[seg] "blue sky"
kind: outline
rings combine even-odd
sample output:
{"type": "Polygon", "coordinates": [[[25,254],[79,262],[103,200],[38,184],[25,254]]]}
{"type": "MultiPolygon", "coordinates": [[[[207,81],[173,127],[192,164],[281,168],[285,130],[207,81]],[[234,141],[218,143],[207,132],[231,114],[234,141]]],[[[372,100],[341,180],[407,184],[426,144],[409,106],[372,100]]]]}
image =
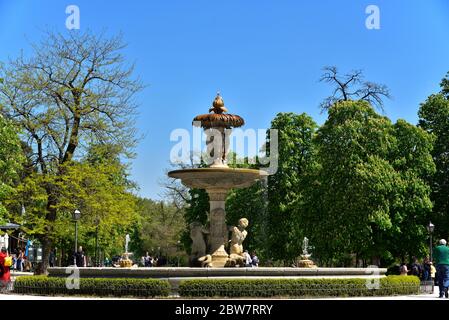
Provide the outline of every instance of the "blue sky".
{"type": "Polygon", "coordinates": [[[164,177],[164,170],[169,167],[169,152],[174,143],[169,140],[171,130],[178,128],[188,128],[194,115],[206,112],[219,89],[229,110],[245,118],[247,128],[267,128],[277,112],[307,112],[320,124],[325,120],[325,114],[321,114],[318,105],[331,91],[326,84],[318,82],[323,66],[335,65],[342,71],[361,68],[368,80],[387,84],[394,98],[386,103],[385,114],[394,120],[401,118],[416,124],[419,104],[430,94],[439,90],[438,84],[449,68],[449,1],[391,0],[356,1],[242,0],[216,1],[212,0],[104,1],[49,1],[0,0],[0,61],[19,55],[21,48],[26,53],[31,51],[29,43],[39,38],[42,30],[48,27],[65,31],[66,6],[74,4],[80,7],[81,29],[90,29],[96,32],[104,30],[111,35],[121,31],[128,45],[125,51],[126,58],[136,63],[136,74],[149,86],[137,97],[140,112],[137,125],[144,137],[136,150],[138,155],[132,165],[132,177],[140,186],[140,195],[157,199],[163,193],[159,183],[164,177]],[[380,30],[368,30],[365,26],[365,8],[372,3],[380,8],[380,30]]]}

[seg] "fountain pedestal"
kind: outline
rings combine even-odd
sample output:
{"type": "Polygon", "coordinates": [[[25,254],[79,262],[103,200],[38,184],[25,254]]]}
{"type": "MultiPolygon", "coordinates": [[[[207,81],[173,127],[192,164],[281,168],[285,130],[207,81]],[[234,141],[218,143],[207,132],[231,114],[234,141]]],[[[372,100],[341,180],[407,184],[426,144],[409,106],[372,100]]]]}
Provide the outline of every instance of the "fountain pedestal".
{"type": "Polygon", "coordinates": [[[207,168],[176,170],[167,173],[170,177],[180,179],[184,185],[190,188],[194,188],[205,189],[209,196],[210,205],[209,218],[209,248],[208,252],[212,257],[212,267],[224,267],[227,261],[228,255],[223,247],[228,241],[228,228],[226,224],[226,216],[225,203],[226,197],[230,189],[235,188],[244,188],[250,186],[267,175],[265,171],[250,169],[238,169],[226,167],[211,167],[207,168]]]}

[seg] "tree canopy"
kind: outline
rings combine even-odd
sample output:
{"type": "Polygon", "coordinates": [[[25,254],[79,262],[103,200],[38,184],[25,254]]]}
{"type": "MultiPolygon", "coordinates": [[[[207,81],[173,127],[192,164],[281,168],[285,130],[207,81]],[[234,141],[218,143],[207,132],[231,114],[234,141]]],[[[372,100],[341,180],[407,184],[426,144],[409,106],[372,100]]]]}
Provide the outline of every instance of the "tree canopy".
{"type": "MultiPolygon", "coordinates": [[[[33,45],[34,52],[11,60],[6,64],[0,65],[0,102],[3,106],[2,113],[22,129],[22,140],[27,143],[28,160],[34,167],[34,172],[26,179],[25,190],[32,188],[38,199],[27,211],[35,213],[33,231],[39,238],[43,246],[43,261],[40,272],[45,272],[48,262],[48,256],[54,245],[55,234],[59,232],[57,225],[70,208],[83,207],[85,213],[98,211],[100,203],[104,213],[115,212],[110,202],[94,201],[95,195],[86,193],[89,187],[96,188],[105,188],[93,183],[101,180],[105,186],[111,186],[110,175],[115,169],[104,169],[101,164],[95,166],[98,171],[92,170],[89,164],[72,163],[84,157],[92,145],[116,146],[117,155],[131,156],[136,140],[136,132],[133,124],[136,107],[133,97],[142,87],[140,81],[133,78],[133,66],[126,63],[122,51],[125,46],[120,36],[108,38],[103,35],[86,31],[61,33],[47,32],[40,42],[33,45]]],[[[115,206],[126,208],[127,200],[120,204],[121,197],[116,194],[115,206]]],[[[100,198],[109,196],[99,190],[100,198]]],[[[119,193],[124,195],[122,188],[119,193]]]]}
{"type": "Polygon", "coordinates": [[[15,126],[8,120],[4,117],[0,115],[0,222],[4,222],[7,217],[8,211],[5,206],[4,202],[15,194],[15,185],[18,183],[23,164],[25,159],[18,134],[15,126]]]}

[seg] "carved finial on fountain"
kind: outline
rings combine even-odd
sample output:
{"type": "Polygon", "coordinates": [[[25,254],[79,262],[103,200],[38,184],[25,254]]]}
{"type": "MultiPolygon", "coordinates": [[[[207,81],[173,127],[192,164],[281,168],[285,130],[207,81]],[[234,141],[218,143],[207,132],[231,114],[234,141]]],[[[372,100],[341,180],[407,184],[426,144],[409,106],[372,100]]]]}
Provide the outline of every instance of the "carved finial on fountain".
{"type": "Polygon", "coordinates": [[[193,120],[193,124],[196,126],[200,125],[205,131],[207,138],[206,142],[207,148],[206,154],[210,157],[210,161],[206,161],[210,167],[214,167],[227,168],[227,155],[229,152],[230,140],[230,136],[232,128],[240,127],[244,124],[244,120],[240,116],[227,113],[228,111],[224,104],[224,102],[219,92],[218,92],[212,104],[212,107],[209,108],[209,113],[196,116],[193,120]]]}
{"type": "Polygon", "coordinates": [[[216,114],[221,114],[224,112],[228,112],[227,108],[224,106],[224,102],[221,96],[220,97],[220,92],[217,92],[217,94],[213,102],[213,106],[209,109],[209,112],[213,112],[212,111],[216,114]]]}

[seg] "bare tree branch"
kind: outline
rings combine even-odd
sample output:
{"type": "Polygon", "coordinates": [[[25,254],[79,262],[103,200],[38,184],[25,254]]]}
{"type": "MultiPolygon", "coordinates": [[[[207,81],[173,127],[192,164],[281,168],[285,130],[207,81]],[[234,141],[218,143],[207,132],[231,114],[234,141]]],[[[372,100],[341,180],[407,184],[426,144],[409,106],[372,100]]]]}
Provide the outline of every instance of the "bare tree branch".
{"type": "Polygon", "coordinates": [[[70,32],[62,33],[47,31],[43,40],[32,45],[35,53],[26,58],[22,55],[5,65],[0,65],[0,78],[4,79],[0,84],[0,101],[4,115],[13,118],[25,128],[25,134],[33,139],[25,139],[31,143],[30,147],[37,156],[42,168],[47,168],[46,159],[57,159],[59,164],[70,161],[77,151],[82,156],[81,146],[91,143],[113,143],[123,145],[126,153],[130,155],[137,139],[134,127],[136,108],[134,97],[143,87],[139,79],[133,79],[134,64],[127,65],[121,52],[125,45],[120,35],[108,39],[102,34],[93,34],[88,31],[81,33],[70,32]]]}
{"type": "Polygon", "coordinates": [[[328,66],[323,68],[323,73],[319,81],[329,83],[334,87],[333,93],[328,97],[324,99],[320,106],[322,110],[327,110],[334,104],[339,101],[358,100],[364,100],[383,111],[383,98],[391,98],[389,90],[387,86],[367,81],[363,81],[363,74],[361,70],[355,70],[347,74],[340,76],[336,67],[334,66],[328,66]]]}

